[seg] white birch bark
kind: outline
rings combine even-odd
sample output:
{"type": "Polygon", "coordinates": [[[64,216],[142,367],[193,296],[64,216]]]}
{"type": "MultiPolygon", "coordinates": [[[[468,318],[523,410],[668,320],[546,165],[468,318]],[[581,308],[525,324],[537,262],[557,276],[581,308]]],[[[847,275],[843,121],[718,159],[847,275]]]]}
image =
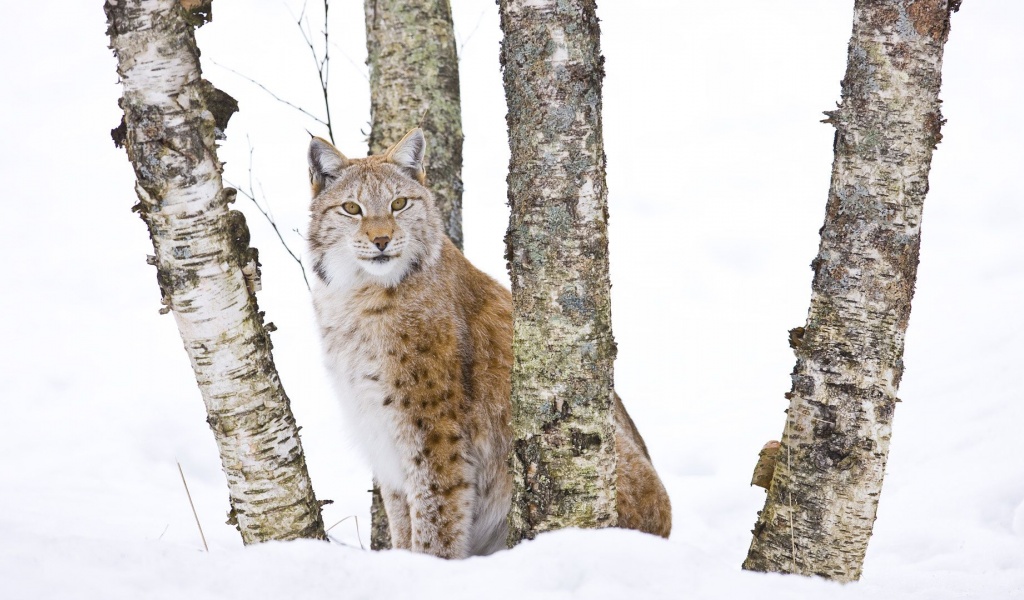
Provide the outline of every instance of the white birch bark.
{"type": "Polygon", "coordinates": [[[836,125],[835,159],[819,253],[811,265],[815,273],[807,325],[790,333],[797,357],[785,428],[765,506],[759,515],[744,569],[816,575],[841,581],[858,580],[875,518],[888,452],[896,396],[904,366],[902,358],[918,264],[922,211],[933,149],[941,138],[939,95],[943,49],[948,35],[950,16],[960,3],[946,0],[856,0],[846,74],[842,86],[842,102],[826,121],[836,125]]]}
{"type": "Polygon", "coordinates": [[[510,545],[544,531],[566,527],[604,527],[617,525],[615,455],[612,414],[614,343],[611,327],[607,235],[607,205],[601,115],[602,59],[599,46],[599,29],[594,0],[501,0],[502,52],[511,156],[508,197],[512,212],[506,240],[514,303],[513,450],[510,460],[514,483],[509,536],[510,545]]]}
{"type": "MultiPolygon", "coordinates": [[[[461,178],[463,135],[461,123],[461,100],[457,50],[449,0],[365,0],[364,6],[370,76],[371,114],[370,154],[381,154],[414,127],[423,128],[428,142],[426,165],[427,186],[431,189],[447,235],[459,249],[463,249],[462,208],[463,183],[461,178]]],[[[390,531],[385,510],[378,486],[373,484],[371,510],[371,548],[377,550],[391,548],[390,531]]]]}
{"type": "Polygon", "coordinates": [[[202,394],[228,482],[232,515],[245,543],[303,537],[326,539],[318,503],[310,484],[296,426],[271,356],[271,343],[255,298],[255,250],[248,247],[248,233],[241,213],[228,210],[235,190],[222,188],[221,165],[216,156],[215,137],[230,115],[217,109],[227,96],[202,79],[193,29],[199,17],[184,10],[178,0],[106,0],[108,32],[123,87],[124,141],[137,178],[138,211],[149,228],[156,255],[149,260],[156,266],[163,304],[174,316],[202,394]]]}

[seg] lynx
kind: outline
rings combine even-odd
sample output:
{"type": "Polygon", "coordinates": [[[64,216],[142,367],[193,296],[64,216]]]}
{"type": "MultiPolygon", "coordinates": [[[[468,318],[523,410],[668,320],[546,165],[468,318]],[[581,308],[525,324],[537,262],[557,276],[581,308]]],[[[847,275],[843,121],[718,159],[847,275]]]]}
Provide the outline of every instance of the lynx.
{"type": "MultiPolygon", "coordinates": [[[[507,465],[510,442],[510,375],[512,364],[512,293],[470,264],[445,235],[422,169],[426,142],[420,129],[414,129],[384,154],[350,160],[321,138],[312,139],[308,155],[313,199],[308,240],[315,276],[312,293],[327,368],[342,405],[344,418],[379,483],[389,519],[393,547],[450,558],[489,554],[505,547],[512,484],[507,465]]],[[[618,525],[668,537],[671,525],[670,502],[634,424],[616,396],[614,406],[619,467],[617,477],[618,525]]]]}

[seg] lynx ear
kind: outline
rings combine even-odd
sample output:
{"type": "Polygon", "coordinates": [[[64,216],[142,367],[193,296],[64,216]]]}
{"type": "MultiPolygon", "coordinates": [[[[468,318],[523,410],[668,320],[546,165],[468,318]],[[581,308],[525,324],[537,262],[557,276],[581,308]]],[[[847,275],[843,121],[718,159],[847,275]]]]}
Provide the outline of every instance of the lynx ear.
{"type": "Polygon", "coordinates": [[[425,140],[421,128],[414,128],[400,141],[389,149],[385,154],[386,160],[402,168],[421,183],[425,183],[425,171],[423,165],[425,149],[425,140]]]}
{"type": "Polygon", "coordinates": [[[320,193],[333,181],[337,178],[344,169],[351,165],[350,161],[331,144],[322,138],[312,137],[308,152],[309,174],[313,198],[320,193]]]}

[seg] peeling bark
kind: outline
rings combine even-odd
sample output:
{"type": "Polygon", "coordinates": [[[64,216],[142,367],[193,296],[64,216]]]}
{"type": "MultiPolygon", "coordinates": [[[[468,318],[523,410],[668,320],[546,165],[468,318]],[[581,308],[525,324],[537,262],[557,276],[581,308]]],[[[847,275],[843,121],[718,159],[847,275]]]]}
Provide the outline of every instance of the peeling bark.
{"type": "Polygon", "coordinates": [[[230,521],[237,525],[245,544],[302,537],[326,539],[320,509],[309,479],[294,419],[273,363],[270,338],[254,296],[259,283],[255,249],[248,247],[248,232],[241,212],[228,210],[236,191],[223,187],[214,143],[227,121],[233,100],[202,79],[193,27],[209,16],[209,2],[192,3],[200,14],[186,12],[179,0],[107,0],[104,6],[112,48],[117,58],[123,93],[119,103],[124,112],[122,138],[137,178],[137,210],[149,229],[155,252],[149,263],[155,264],[165,312],[173,313],[203,397],[228,482],[231,508],[230,521]]]}
{"type": "MultiPolygon", "coordinates": [[[[369,154],[380,154],[414,127],[422,127],[429,142],[425,162],[427,185],[431,189],[447,235],[459,249],[463,249],[462,212],[462,144],[460,88],[457,53],[449,0],[364,0],[371,99],[371,133],[369,139],[369,154]]],[[[371,491],[371,549],[391,549],[390,530],[379,488],[375,484],[371,491]]]]}
{"type": "Polygon", "coordinates": [[[449,0],[365,0],[365,11],[370,82],[372,127],[369,142],[369,154],[379,154],[414,127],[422,127],[429,142],[426,159],[428,186],[432,191],[447,234],[461,251],[463,244],[462,219],[462,133],[458,60],[449,0]]]}
{"type": "Polygon", "coordinates": [[[903,370],[904,337],[909,318],[919,256],[921,219],[933,149],[941,138],[939,100],[942,55],[951,16],[960,2],[941,0],[856,0],[846,75],[842,84],[842,102],[825,120],[836,127],[835,159],[819,253],[811,265],[815,273],[807,324],[789,333],[797,357],[786,425],[764,509],[760,513],[744,569],[820,576],[841,581],[858,580],[874,522],[887,458],[896,396],[903,370]]]}
{"type": "Polygon", "coordinates": [[[514,365],[512,374],[513,450],[510,462],[514,480],[509,539],[510,545],[544,531],[566,527],[604,527],[617,525],[615,476],[616,460],[612,424],[613,366],[616,351],[611,329],[607,234],[607,199],[601,117],[602,56],[594,0],[500,0],[501,26],[504,33],[501,56],[508,109],[507,120],[511,153],[508,196],[512,214],[506,240],[514,303],[514,365]]]}

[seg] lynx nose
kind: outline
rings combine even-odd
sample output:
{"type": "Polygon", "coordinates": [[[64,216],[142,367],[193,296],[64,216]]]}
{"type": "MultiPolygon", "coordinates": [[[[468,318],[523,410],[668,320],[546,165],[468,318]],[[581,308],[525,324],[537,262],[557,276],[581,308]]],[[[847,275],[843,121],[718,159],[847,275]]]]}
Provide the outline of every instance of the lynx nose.
{"type": "Polygon", "coordinates": [[[391,238],[387,236],[378,236],[373,239],[372,242],[379,250],[383,252],[386,248],[391,238]]]}

